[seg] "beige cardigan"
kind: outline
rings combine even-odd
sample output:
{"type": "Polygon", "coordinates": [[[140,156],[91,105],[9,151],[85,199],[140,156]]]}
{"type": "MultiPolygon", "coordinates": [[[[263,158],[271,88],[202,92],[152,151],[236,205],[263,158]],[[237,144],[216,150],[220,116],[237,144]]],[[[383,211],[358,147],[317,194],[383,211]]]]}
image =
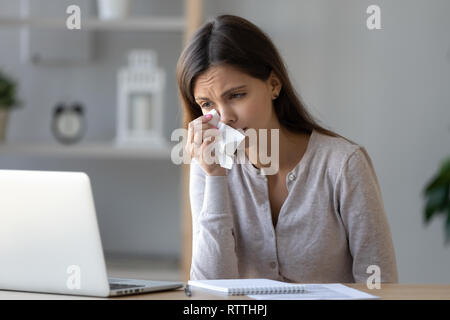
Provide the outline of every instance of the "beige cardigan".
{"type": "Polygon", "coordinates": [[[397,265],[390,229],[383,204],[382,195],[372,162],[365,148],[341,138],[331,137],[313,130],[304,157],[286,177],[286,184],[289,193],[280,211],[275,230],[273,226],[268,191],[267,178],[249,162],[241,164],[234,164],[231,170],[227,170],[227,176],[208,176],[193,158],[190,171],[190,196],[193,224],[193,255],[190,275],[191,279],[241,278],[266,278],[297,283],[337,283],[364,282],[374,273],[368,273],[367,268],[372,265],[379,266],[381,273],[381,282],[398,282],[397,265]]]}

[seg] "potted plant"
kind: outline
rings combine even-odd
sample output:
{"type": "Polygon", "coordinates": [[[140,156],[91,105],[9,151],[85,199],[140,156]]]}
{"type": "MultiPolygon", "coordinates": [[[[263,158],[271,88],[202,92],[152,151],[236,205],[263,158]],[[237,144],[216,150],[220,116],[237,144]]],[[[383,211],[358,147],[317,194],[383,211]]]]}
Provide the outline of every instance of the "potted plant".
{"type": "Polygon", "coordinates": [[[435,176],[427,185],[424,191],[424,194],[426,198],[426,202],[424,214],[424,219],[426,224],[430,223],[431,218],[440,214],[446,215],[445,230],[446,239],[445,242],[446,245],[450,243],[450,157],[442,162],[440,170],[435,176]]]}
{"type": "Polygon", "coordinates": [[[13,108],[19,106],[19,102],[16,97],[17,89],[17,85],[14,80],[12,80],[9,76],[4,73],[0,71],[0,141],[4,141],[5,137],[6,127],[8,116],[8,112],[13,108]]]}

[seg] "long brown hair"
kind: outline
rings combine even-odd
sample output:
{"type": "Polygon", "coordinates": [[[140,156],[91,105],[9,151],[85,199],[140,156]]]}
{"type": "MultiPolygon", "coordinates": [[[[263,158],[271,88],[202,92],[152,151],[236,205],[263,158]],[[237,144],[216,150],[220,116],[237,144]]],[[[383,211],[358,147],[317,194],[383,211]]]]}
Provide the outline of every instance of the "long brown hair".
{"type": "Polygon", "coordinates": [[[230,65],[247,74],[266,82],[272,70],[278,76],[282,85],[278,98],[274,100],[274,109],[280,124],[291,132],[311,133],[313,129],[330,136],[341,137],[340,135],[322,127],[318,123],[306,109],[304,105],[298,97],[292,85],[280,54],[268,36],[254,24],[240,17],[231,15],[220,15],[205,23],[198,29],[189,41],[180,56],[177,66],[177,78],[179,94],[185,111],[184,124],[186,129],[189,122],[203,115],[202,111],[195,101],[193,91],[195,80],[211,66],[224,65],[230,65]]]}

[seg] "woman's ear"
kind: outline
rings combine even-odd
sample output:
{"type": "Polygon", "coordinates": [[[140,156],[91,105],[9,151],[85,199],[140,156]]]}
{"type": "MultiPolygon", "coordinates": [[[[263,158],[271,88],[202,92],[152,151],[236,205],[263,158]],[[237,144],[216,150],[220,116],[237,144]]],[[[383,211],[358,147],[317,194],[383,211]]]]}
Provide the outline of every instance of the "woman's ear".
{"type": "Polygon", "coordinates": [[[281,82],[277,75],[276,75],[272,70],[268,80],[269,82],[269,87],[271,91],[272,97],[273,101],[274,100],[278,97],[281,90],[282,86],[281,82]]]}

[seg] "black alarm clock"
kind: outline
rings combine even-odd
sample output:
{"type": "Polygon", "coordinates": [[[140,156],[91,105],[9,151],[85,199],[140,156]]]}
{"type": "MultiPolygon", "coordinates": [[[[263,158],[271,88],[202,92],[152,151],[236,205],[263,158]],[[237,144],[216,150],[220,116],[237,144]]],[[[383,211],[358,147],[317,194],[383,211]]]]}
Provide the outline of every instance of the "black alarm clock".
{"type": "Polygon", "coordinates": [[[64,144],[72,144],[77,142],[81,140],[84,135],[86,128],[86,123],[84,113],[84,109],[82,105],[78,103],[68,106],[63,103],[56,105],[53,111],[52,124],[51,126],[53,134],[58,141],[64,144]]]}

